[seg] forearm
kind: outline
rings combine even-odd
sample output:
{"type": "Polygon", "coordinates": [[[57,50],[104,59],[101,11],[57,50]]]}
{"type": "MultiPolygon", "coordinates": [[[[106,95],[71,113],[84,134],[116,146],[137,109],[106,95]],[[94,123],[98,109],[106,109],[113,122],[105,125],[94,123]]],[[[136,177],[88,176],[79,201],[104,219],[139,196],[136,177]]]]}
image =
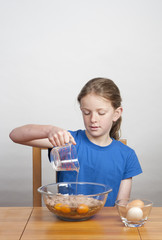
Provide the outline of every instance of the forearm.
{"type": "Polygon", "coordinates": [[[50,125],[41,125],[29,124],[27,125],[26,125],[16,128],[11,131],[10,135],[9,135],[13,142],[14,141],[16,143],[20,143],[20,144],[24,142],[32,141],[32,140],[48,138],[48,135],[51,130],[54,127],[50,125]]]}
{"type": "Polygon", "coordinates": [[[26,125],[13,129],[9,136],[10,136],[11,140],[17,143],[32,146],[44,147],[61,146],[66,144],[67,143],[72,142],[73,144],[77,144],[76,143],[74,139],[70,133],[68,131],[58,127],[50,125],[41,125],[30,124],[26,125]]]}
{"type": "Polygon", "coordinates": [[[117,198],[117,200],[127,198],[129,198],[131,193],[132,182],[132,178],[130,178],[122,180],[120,186],[117,198]]]}

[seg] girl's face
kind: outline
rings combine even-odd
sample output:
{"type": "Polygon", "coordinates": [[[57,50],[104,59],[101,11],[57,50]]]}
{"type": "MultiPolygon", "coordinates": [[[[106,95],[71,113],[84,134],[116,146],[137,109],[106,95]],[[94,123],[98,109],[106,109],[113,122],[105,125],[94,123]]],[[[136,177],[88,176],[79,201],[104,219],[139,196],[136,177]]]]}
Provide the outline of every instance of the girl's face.
{"type": "Polygon", "coordinates": [[[121,116],[122,110],[122,108],[120,107],[116,109],[113,108],[110,101],[100,96],[91,93],[82,98],[80,102],[80,106],[83,116],[84,124],[86,129],[86,133],[89,140],[99,145],[105,146],[109,144],[111,140],[109,135],[113,122],[118,120],[117,119],[121,116]]]}

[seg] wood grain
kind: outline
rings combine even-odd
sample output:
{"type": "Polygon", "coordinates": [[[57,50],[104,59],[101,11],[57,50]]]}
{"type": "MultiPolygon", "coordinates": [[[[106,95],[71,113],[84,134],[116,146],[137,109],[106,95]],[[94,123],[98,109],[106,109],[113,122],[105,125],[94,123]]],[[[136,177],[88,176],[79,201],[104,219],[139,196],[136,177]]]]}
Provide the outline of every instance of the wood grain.
{"type": "Polygon", "coordinates": [[[25,228],[27,222],[30,217],[31,211],[32,213],[32,208],[16,207],[1,207],[0,210],[0,239],[3,240],[19,240],[25,228]]]}
{"type": "Polygon", "coordinates": [[[86,221],[76,222],[68,222],[60,220],[46,208],[36,207],[38,208],[34,208],[32,215],[23,235],[22,240],[30,240],[30,239],[34,240],[38,239],[45,240],[53,239],[58,240],[72,240],[76,239],[83,240],[85,239],[90,240],[98,240],[107,239],[116,240],[114,239],[123,240],[136,240],[140,239],[139,233],[137,228],[128,228],[124,226],[119,217],[116,208],[113,207],[111,208],[106,207],[102,210],[94,217],[86,221]]]}
{"type": "Polygon", "coordinates": [[[40,193],[39,194],[37,190],[42,184],[42,174],[41,157],[41,149],[36,147],[33,147],[33,205],[34,207],[41,206],[42,206],[41,198],[41,194],[40,193]]]}
{"type": "Polygon", "coordinates": [[[129,228],[124,226],[119,217],[117,211],[115,207],[106,207],[101,210],[97,215],[92,218],[86,221],[76,222],[68,222],[60,220],[45,207],[37,207],[33,208],[29,207],[0,207],[0,239],[5,240],[50,240],[54,239],[59,240],[72,240],[76,239],[83,240],[108,240],[106,239],[115,240],[162,240],[162,207],[153,207],[150,216],[147,222],[142,227],[136,228],[129,228]]]}
{"type": "Polygon", "coordinates": [[[162,240],[162,207],[153,207],[147,222],[141,227],[139,229],[138,227],[140,235],[142,240],[162,240]]]}

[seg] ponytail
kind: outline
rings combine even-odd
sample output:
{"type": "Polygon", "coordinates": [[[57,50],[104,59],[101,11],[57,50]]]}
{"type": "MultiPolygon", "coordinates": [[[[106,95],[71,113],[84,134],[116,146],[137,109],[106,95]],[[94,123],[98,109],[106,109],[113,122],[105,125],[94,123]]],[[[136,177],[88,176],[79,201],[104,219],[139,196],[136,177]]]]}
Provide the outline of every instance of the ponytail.
{"type": "Polygon", "coordinates": [[[116,139],[114,140],[119,140],[120,138],[120,132],[121,132],[120,128],[122,120],[122,117],[121,117],[115,122],[114,122],[110,131],[110,137],[116,139]]]}

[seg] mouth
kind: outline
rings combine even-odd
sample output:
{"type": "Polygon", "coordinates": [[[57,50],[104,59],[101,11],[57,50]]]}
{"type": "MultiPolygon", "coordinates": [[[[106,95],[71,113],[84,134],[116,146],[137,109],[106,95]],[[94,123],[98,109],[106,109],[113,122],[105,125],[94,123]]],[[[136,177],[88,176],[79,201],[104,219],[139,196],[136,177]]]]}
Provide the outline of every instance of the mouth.
{"type": "Polygon", "coordinates": [[[95,131],[99,129],[101,127],[97,126],[90,126],[90,129],[93,131],[95,131]]]}

